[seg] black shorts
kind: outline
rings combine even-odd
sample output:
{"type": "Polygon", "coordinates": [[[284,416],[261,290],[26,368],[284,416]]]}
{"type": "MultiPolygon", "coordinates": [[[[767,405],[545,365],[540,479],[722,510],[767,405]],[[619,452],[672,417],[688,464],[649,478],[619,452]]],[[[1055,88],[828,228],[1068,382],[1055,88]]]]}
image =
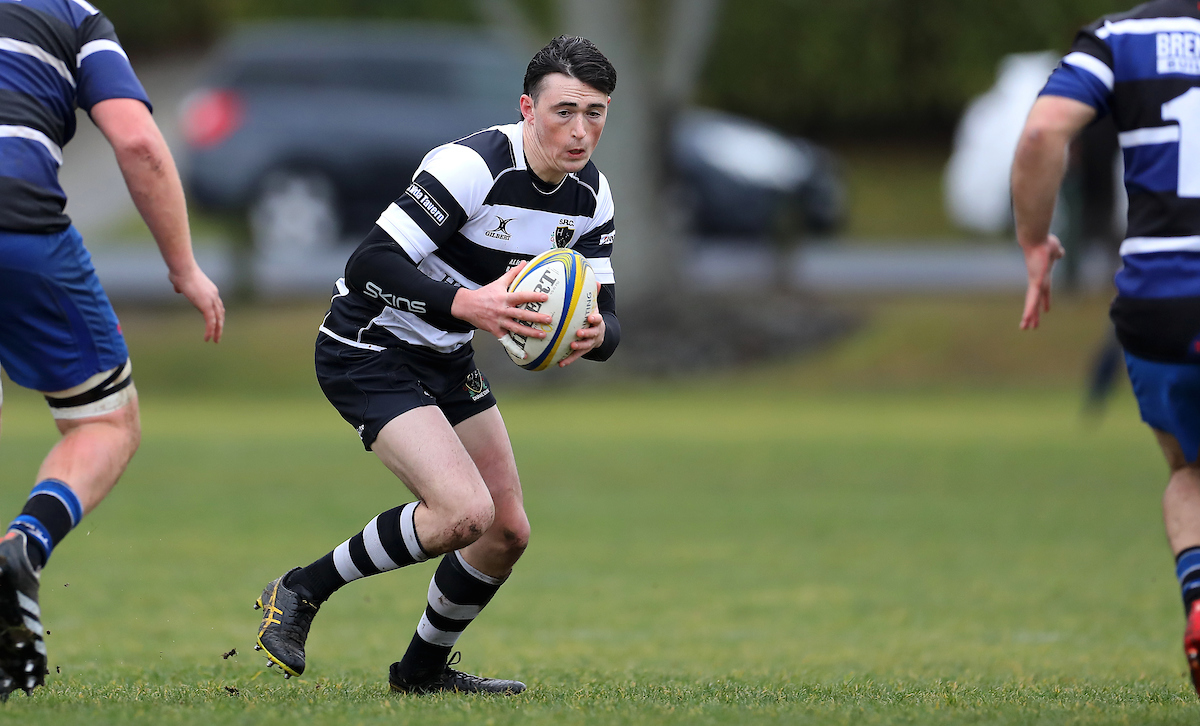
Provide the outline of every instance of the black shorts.
{"type": "Polygon", "coordinates": [[[422,406],[437,405],[452,426],[496,405],[489,383],[473,362],[473,350],[469,344],[449,354],[398,342],[397,346],[380,351],[365,350],[346,345],[319,332],[317,339],[315,361],[317,378],[324,395],[358,433],[368,451],[384,426],[399,415],[422,406]]]}

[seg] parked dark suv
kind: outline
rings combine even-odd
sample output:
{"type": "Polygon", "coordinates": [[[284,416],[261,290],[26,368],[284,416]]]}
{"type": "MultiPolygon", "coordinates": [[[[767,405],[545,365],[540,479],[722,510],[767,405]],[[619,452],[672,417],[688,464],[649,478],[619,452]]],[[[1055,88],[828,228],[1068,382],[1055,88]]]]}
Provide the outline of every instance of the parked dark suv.
{"type": "MultiPolygon", "coordinates": [[[[256,246],[266,249],[294,250],[325,246],[338,239],[360,236],[407,184],[423,156],[434,147],[492,125],[518,120],[524,60],[492,36],[463,28],[321,23],[273,23],[243,27],[215,50],[205,87],[191,94],[184,104],[183,127],[188,146],[184,180],[194,201],[204,209],[248,214],[256,246]]],[[[724,114],[698,111],[685,113],[672,136],[672,167],[696,233],[752,236],[768,231],[780,214],[800,208],[803,223],[814,229],[829,229],[841,220],[841,187],[824,151],[793,141],[753,122],[724,114]]]]}

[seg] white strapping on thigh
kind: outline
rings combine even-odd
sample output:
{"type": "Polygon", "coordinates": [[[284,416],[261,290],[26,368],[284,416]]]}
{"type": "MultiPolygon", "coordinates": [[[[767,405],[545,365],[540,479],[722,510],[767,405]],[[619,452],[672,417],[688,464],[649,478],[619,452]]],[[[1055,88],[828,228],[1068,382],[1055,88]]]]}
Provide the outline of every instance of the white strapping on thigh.
{"type": "Polygon", "coordinates": [[[42,393],[48,399],[69,399],[85,395],[94,391],[99,397],[94,400],[77,405],[58,407],[51,405],[52,416],[56,419],[68,420],[86,418],[104,415],[118,410],[129,404],[136,395],[136,388],[130,380],[132,373],[131,361],[127,360],[122,366],[98,373],[77,386],[62,391],[42,393]]]}

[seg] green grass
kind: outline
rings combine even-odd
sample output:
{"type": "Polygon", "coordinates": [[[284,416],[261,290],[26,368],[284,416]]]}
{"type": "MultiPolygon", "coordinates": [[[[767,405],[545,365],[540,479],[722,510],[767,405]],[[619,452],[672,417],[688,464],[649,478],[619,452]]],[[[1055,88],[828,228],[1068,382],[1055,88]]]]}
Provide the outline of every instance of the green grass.
{"type": "MultiPolygon", "coordinates": [[[[409,498],[319,395],[289,359],[310,344],[306,311],[235,312],[229,340],[217,351],[199,349],[196,321],[170,314],[126,315],[144,403],[143,447],[113,496],[62,544],[42,581],[51,668],[49,686],[0,708],[0,723],[196,723],[727,724],[1196,723],[1200,707],[1183,674],[1180,605],[1157,510],[1165,469],[1126,392],[1104,421],[1084,427],[1066,372],[1029,382],[1038,347],[1011,352],[1007,385],[994,368],[946,382],[937,379],[954,358],[988,357],[978,345],[1004,346],[1005,337],[963,344],[964,330],[1009,318],[1008,301],[947,304],[895,301],[859,335],[816,358],[701,378],[500,394],[524,481],[533,532],[532,546],[511,580],[459,644],[472,671],[526,679],[532,689],[517,698],[399,698],[385,692],[386,667],[402,653],[423,605],[430,565],[356,582],[323,607],[310,641],[310,671],[286,683],[250,650],[259,616],[249,607],[266,580],[326,552],[380,511],[409,498]],[[202,362],[219,353],[239,360],[212,363],[224,377],[190,379],[184,357],[202,362]],[[902,371],[916,360],[931,367],[927,380],[902,371]],[[902,344],[927,327],[935,331],[924,345],[902,344]]],[[[54,431],[40,401],[10,385],[5,390],[1,509],[16,511],[54,431]]],[[[1086,301],[1056,311],[1073,331],[1103,307],[1086,301]]],[[[1056,370],[1076,363],[1044,337],[1056,370]]]]}

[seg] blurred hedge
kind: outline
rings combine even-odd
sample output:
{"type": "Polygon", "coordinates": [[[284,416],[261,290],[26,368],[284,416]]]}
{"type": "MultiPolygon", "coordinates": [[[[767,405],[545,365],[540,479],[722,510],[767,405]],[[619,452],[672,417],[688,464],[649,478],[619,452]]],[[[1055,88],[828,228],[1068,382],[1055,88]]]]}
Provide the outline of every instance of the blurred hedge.
{"type": "MultiPolygon", "coordinates": [[[[1133,2],[1114,0],[725,0],[723,15],[701,87],[701,102],[757,117],[789,131],[820,136],[946,136],[966,101],[992,84],[998,60],[1006,53],[1047,49],[1066,50],[1079,26],[1105,14],[1130,8],[1133,2]]],[[[124,44],[143,53],[204,45],[237,20],[284,16],[335,17],[380,17],[477,23],[471,0],[96,0],[116,24],[124,44]]],[[[538,16],[538,24],[546,28],[554,0],[520,0],[538,16]]],[[[665,0],[632,0],[648,8],[647,17],[665,0]]]]}
{"type": "Polygon", "coordinates": [[[1051,49],[1065,52],[1079,27],[1103,15],[1132,8],[1134,2],[1110,0],[727,0],[701,94],[704,102],[757,117],[790,131],[824,136],[903,135],[941,136],[950,131],[967,100],[992,85],[998,60],[1008,53],[1051,49]]]}
{"type": "Polygon", "coordinates": [[[335,17],[386,18],[456,22],[476,22],[471,0],[97,0],[95,4],[113,21],[124,46],[142,52],[160,52],[176,50],[182,46],[202,46],[208,44],[231,25],[239,21],[278,17],[335,17]]]}

